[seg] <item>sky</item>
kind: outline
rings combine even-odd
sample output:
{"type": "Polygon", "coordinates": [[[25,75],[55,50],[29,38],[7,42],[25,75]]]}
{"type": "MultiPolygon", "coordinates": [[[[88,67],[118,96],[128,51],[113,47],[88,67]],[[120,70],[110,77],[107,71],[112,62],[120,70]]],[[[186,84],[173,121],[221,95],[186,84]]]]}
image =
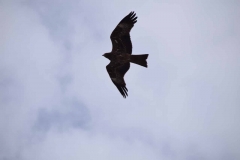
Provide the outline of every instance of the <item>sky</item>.
{"type": "Polygon", "coordinates": [[[90,160],[211,160],[236,160],[240,159],[240,62],[240,2],[236,0],[225,1],[209,0],[168,0],[151,0],[147,1],[125,0],[118,1],[98,0],[18,0],[0,0],[0,130],[0,160],[75,160],[79,159],[90,160]],[[109,61],[101,55],[111,51],[112,45],[110,39],[111,32],[123,17],[135,10],[138,20],[131,32],[133,46],[133,54],[149,54],[147,69],[133,64],[125,76],[129,96],[125,100],[111,81],[105,68],[109,61]]]}

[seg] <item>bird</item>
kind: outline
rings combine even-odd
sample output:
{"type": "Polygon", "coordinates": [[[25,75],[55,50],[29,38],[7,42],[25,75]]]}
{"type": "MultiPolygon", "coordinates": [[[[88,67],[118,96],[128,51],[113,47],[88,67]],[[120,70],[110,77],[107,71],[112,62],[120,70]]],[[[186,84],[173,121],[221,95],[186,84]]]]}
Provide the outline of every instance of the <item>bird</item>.
{"type": "Polygon", "coordinates": [[[128,90],[126,86],[126,84],[124,80],[124,76],[129,69],[130,67],[130,63],[134,63],[147,68],[147,62],[148,54],[134,55],[132,55],[132,44],[130,36],[130,32],[137,20],[136,12],[132,11],[130,13],[121,20],[112,32],[110,36],[110,37],[112,44],[112,51],[101,55],[110,60],[110,62],[106,67],[106,69],[112,81],[119,91],[125,99],[128,95],[128,90]]]}

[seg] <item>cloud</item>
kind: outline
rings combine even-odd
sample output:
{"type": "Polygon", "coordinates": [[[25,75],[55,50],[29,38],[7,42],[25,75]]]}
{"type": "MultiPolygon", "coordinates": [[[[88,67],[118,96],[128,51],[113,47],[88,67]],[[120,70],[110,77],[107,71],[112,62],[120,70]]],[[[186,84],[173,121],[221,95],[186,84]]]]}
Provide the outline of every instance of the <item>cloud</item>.
{"type": "Polygon", "coordinates": [[[239,13],[239,4],[231,2],[205,3],[198,1],[175,2],[153,1],[138,3],[134,1],[128,1],[126,6],[122,1],[109,2],[77,1],[72,0],[67,3],[63,1],[29,1],[1,3],[0,14],[0,41],[1,45],[0,52],[0,130],[0,159],[133,159],[238,159],[240,156],[238,152],[240,138],[239,119],[239,73],[239,49],[238,41],[240,34],[239,26],[237,22],[239,13]],[[102,58],[102,54],[111,50],[110,33],[122,17],[132,10],[136,10],[139,19],[131,34],[135,54],[150,54],[148,61],[149,69],[142,68],[133,64],[125,77],[129,91],[128,99],[123,99],[110,80],[105,68],[108,63],[107,59],[102,58]]]}
{"type": "Polygon", "coordinates": [[[21,153],[18,153],[20,149],[24,144],[27,139],[25,138],[31,135],[31,131],[37,117],[39,108],[43,108],[50,109],[56,105],[61,99],[61,94],[57,78],[62,57],[60,49],[51,39],[48,33],[48,31],[40,22],[39,16],[31,9],[23,5],[10,3],[8,4],[2,3],[1,8],[1,33],[1,60],[0,64],[1,76],[0,74],[1,94],[1,121],[1,159],[6,158],[13,158],[21,153]]]}

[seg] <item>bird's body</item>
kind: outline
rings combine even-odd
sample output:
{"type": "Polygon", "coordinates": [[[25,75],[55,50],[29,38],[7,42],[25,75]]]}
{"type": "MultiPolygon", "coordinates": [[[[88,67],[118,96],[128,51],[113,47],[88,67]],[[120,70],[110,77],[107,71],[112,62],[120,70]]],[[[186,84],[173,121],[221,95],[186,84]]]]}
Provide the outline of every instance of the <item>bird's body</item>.
{"type": "Polygon", "coordinates": [[[130,38],[130,32],[132,28],[137,21],[137,17],[135,17],[136,13],[132,12],[123,18],[113,31],[110,37],[113,45],[112,52],[106,53],[103,56],[109,59],[110,63],[106,66],[106,68],[112,81],[118,89],[121,94],[122,94],[125,99],[127,95],[127,91],[126,84],[124,80],[124,76],[127,71],[129,70],[130,66],[130,62],[133,63],[146,67],[147,67],[147,64],[146,59],[148,58],[148,54],[138,55],[131,55],[132,53],[132,44],[130,38]]]}
{"type": "Polygon", "coordinates": [[[115,52],[117,53],[111,52],[110,53],[106,53],[105,56],[111,58],[108,60],[123,64],[127,62],[130,62],[130,59],[131,55],[126,53],[121,53],[115,52]]]}

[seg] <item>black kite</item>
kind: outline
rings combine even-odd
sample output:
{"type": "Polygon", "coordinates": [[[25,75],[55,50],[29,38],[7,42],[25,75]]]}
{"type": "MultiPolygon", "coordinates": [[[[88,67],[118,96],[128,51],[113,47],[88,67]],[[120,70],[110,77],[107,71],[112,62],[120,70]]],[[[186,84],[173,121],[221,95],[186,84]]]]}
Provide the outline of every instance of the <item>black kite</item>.
{"type": "Polygon", "coordinates": [[[113,31],[110,37],[110,38],[112,42],[112,51],[109,53],[105,53],[103,56],[109,59],[110,63],[106,66],[107,71],[112,81],[118,89],[124,98],[126,98],[128,89],[126,88],[126,84],[124,80],[124,76],[127,71],[129,70],[130,66],[130,62],[146,67],[147,67],[147,63],[146,59],[148,58],[148,54],[136,55],[131,55],[132,53],[132,45],[130,37],[130,32],[132,28],[137,21],[137,17],[134,16],[137,15],[133,12],[130,12],[127,16],[122,19],[113,31]]]}

